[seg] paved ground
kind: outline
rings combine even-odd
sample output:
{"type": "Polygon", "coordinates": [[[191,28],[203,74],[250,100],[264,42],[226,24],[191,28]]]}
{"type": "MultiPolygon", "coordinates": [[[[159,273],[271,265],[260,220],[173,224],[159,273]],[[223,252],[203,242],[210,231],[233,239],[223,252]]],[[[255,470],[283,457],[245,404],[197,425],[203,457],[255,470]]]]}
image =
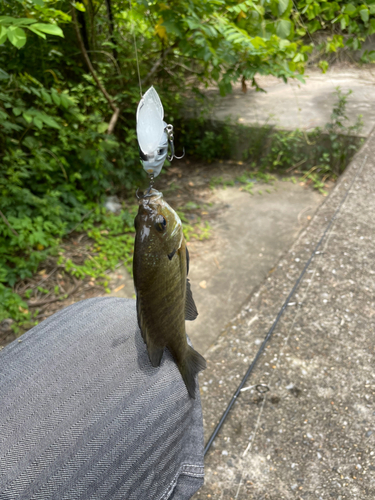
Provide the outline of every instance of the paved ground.
{"type": "MultiPolygon", "coordinates": [[[[231,115],[239,123],[251,125],[261,125],[267,122],[283,129],[293,129],[297,128],[308,130],[318,126],[322,127],[330,120],[333,104],[338,100],[335,96],[335,90],[338,86],[344,91],[353,90],[352,95],[348,97],[347,113],[349,124],[353,125],[356,121],[359,114],[363,115],[364,126],[360,134],[367,138],[375,121],[375,109],[373,105],[375,98],[375,70],[370,66],[363,68],[332,68],[325,75],[317,70],[308,72],[305,79],[306,83],[302,84],[297,80],[290,80],[287,84],[272,76],[257,77],[258,83],[267,93],[257,92],[253,89],[249,88],[246,94],[242,92],[240,85],[235,87],[233,93],[224,98],[218,98],[214,114],[216,118],[222,120],[231,115]]],[[[213,91],[213,96],[218,93],[213,91]]]]}
{"type": "Polygon", "coordinates": [[[241,394],[206,458],[206,484],[194,498],[271,500],[290,499],[318,500],[375,499],[375,382],[374,353],[375,306],[374,293],[375,223],[374,219],[375,133],[373,133],[328,198],[287,254],[281,259],[275,271],[250,298],[238,316],[224,331],[216,343],[206,354],[208,368],[200,377],[206,439],[210,435],[304,265],[356,174],[360,171],[318,255],[314,260],[276,329],[272,339],[246,386],[251,388],[241,394]],[[263,383],[271,390],[264,396],[259,395],[252,386],[263,383]]]}
{"type": "MultiPolygon", "coordinates": [[[[240,186],[225,189],[220,188],[205,196],[205,201],[212,204],[211,211],[216,215],[210,219],[213,234],[209,241],[189,241],[190,267],[189,276],[195,301],[200,315],[195,321],[186,323],[187,332],[197,350],[203,354],[216,340],[223,329],[239,311],[244,302],[264,280],[295,240],[325,198],[311,188],[290,182],[276,181],[273,185],[256,183],[253,195],[240,190],[240,186]]],[[[113,296],[124,297],[134,297],[133,281],[125,268],[121,268],[110,275],[112,279],[111,287],[113,296]]],[[[194,178],[194,184],[198,185],[198,180],[194,178]]]]}
{"type": "Polygon", "coordinates": [[[212,221],[213,238],[209,241],[193,242],[189,245],[191,260],[190,276],[194,297],[199,309],[199,315],[195,322],[187,322],[187,332],[197,350],[203,353],[216,341],[219,334],[240,310],[243,304],[273,270],[281,257],[290,247],[300,232],[305,227],[324,199],[322,195],[312,189],[286,182],[277,181],[274,185],[257,185],[253,196],[236,188],[220,189],[212,196],[218,202],[224,206],[217,218],[212,221]]]}

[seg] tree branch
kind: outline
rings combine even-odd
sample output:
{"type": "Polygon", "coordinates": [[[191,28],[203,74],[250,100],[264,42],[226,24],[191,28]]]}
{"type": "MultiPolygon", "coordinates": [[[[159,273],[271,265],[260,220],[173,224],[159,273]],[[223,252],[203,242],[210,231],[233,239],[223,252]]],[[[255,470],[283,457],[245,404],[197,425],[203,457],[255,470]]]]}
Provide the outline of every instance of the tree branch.
{"type": "Polygon", "coordinates": [[[14,230],[5,216],[1,210],[0,211],[0,215],[1,217],[5,223],[16,237],[19,237],[19,234],[14,230]]]}
{"type": "Polygon", "coordinates": [[[72,16],[78,42],[81,52],[90,71],[97,85],[107,100],[114,113],[111,119],[107,132],[108,134],[112,133],[117,121],[120,111],[120,109],[116,106],[111,97],[101,83],[97,76],[87,52],[82,39],[74,7],[72,7],[72,16]]]}
{"type": "Polygon", "coordinates": [[[161,57],[156,61],[150,71],[146,76],[141,82],[142,85],[144,85],[151,77],[157,70],[165,58],[169,53],[175,46],[177,44],[174,44],[166,49],[163,53],[161,57]]]}
{"type": "Polygon", "coordinates": [[[112,116],[108,126],[107,133],[108,135],[113,133],[113,131],[119,116],[120,110],[118,107],[117,109],[112,116]]]}

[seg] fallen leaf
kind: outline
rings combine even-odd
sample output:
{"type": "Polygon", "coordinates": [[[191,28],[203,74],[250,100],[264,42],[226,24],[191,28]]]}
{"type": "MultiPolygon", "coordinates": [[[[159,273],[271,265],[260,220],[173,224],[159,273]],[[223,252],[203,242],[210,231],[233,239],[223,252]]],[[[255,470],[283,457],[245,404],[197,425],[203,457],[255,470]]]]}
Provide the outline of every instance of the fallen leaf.
{"type": "Polygon", "coordinates": [[[207,287],[207,282],[204,280],[200,282],[199,285],[201,288],[206,289],[207,287]]]}
{"type": "Polygon", "coordinates": [[[123,284],[119,286],[115,289],[114,290],[115,294],[116,293],[122,289],[123,289],[125,285],[123,284]]]}

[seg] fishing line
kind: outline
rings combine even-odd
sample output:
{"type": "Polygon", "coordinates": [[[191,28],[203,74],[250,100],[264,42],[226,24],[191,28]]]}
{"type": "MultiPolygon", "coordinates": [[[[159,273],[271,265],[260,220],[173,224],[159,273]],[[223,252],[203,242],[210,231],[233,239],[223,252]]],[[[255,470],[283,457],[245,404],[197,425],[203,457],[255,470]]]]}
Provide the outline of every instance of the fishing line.
{"type": "MultiPolygon", "coordinates": [[[[132,28],[134,44],[134,48],[135,52],[137,69],[139,85],[140,93],[141,99],[142,97],[142,89],[139,64],[138,56],[138,52],[136,39],[135,32],[135,24],[133,19],[132,21],[132,28]]],[[[132,9],[131,0],[129,0],[129,4],[130,12],[132,12],[132,9]]]]}
{"type": "Polygon", "coordinates": [[[362,171],[367,160],[367,156],[366,154],[361,166],[355,175],[336,210],[328,223],[324,232],[311,254],[287,298],[281,308],[275,320],[267,334],[256,355],[245,374],[222,416],[218,424],[210,437],[204,449],[204,455],[206,455],[219,432],[247,380],[254,368],[267,343],[270,339],[279,321],[301,281],[314,257],[336,218],[344,203],[356,179],[362,171]]]}

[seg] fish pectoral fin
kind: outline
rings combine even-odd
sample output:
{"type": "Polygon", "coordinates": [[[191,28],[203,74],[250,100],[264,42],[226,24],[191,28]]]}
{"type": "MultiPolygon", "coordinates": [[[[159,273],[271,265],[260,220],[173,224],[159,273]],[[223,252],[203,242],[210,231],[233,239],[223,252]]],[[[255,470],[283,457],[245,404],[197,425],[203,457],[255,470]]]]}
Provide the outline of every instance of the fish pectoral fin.
{"type": "Polygon", "coordinates": [[[140,297],[138,293],[136,291],[136,299],[137,319],[138,325],[144,342],[146,343],[146,326],[142,316],[142,305],[140,297]]]}
{"type": "Polygon", "coordinates": [[[171,260],[175,254],[177,250],[175,249],[169,254],[168,255],[169,260],[171,260]]]}
{"type": "Polygon", "coordinates": [[[189,321],[195,320],[198,315],[198,312],[193,298],[189,280],[188,278],[186,281],[186,292],[185,313],[185,320],[191,320],[189,321]]]}
{"type": "Polygon", "coordinates": [[[139,294],[137,293],[136,297],[137,315],[138,324],[141,332],[142,337],[147,347],[148,355],[151,363],[154,368],[160,366],[161,361],[164,351],[164,347],[161,348],[155,345],[148,334],[147,325],[142,313],[142,302],[139,294]]]}
{"type": "Polygon", "coordinates": [[[161,348],[156,346],[149,339],[146,343],[149,357],[151,363],[153,367],[159,367],[161,362],[162,357],[164,352],[164,348],[161,348]]]}

